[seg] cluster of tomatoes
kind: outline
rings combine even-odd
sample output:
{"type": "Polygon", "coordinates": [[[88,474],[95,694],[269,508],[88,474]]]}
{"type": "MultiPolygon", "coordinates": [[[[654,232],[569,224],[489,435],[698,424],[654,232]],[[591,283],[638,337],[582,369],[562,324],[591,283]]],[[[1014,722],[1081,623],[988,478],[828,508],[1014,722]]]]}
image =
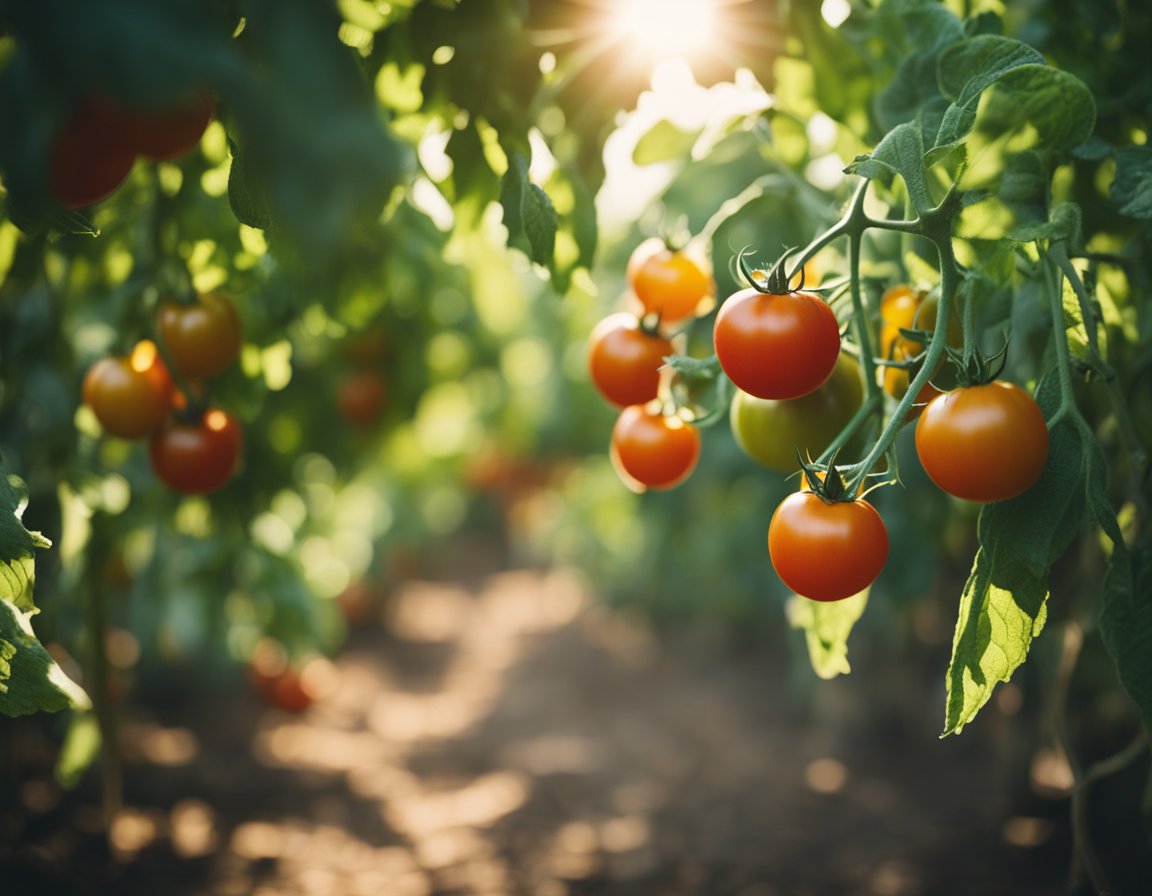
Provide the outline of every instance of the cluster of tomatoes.
{"type": "Polygon", "coordinates": [[[207,92],[199,92],[185,100],[161,109],[128,107],[107,97],[96,95],[84,97],[58,130],[53,143],[50,169],[53,199],[67,208],[81,208],[101,201],[115,192],[127,177],[139,155],[157,161],[174,160],[184,155],[197,145],[215,112],[215,103],[207,92]]]}
{"type": "Polygon", "coordinates": [[[610,453],[618,474],[635,490],[672,488],[690,475],[699,460],[701,442],[698,428],[675,411],[667,397],[665,359],[674,354],[674,331],[709,307],[715,291],[712,279],[700,263],[683,250],[670,247],[660,240],[650,239],[638,246],[629,260],[627,277],[636,311],[620,311],[600,320],[591,334],[588,359],[590,378],[604,398],[622,410],[613,428],[610,453]]]}
{"type": "Polygon", "coordinates": [[[173,490],[187,494],[202,494],[214,491],[226,483],[234,471],[241,450],[242,426],[230,412],[208,405],[206,381],[220,374],[235,361],[243,340],[242,326],[233,303],[225,296],[209,292],[188,303],[166,302],[160,307],[155,320],[157,341],[141,340],[127,356],[107,356],[94,363],[85,376],[82,396],[107,434],[130,440],[149,439],[150,461],[158,479],[173,490]]]}
{"type": "MultiPolygon", "coordinates": [[[[712,332],[716,363],[736,388],[728,415],[735,440],[751,458],[785,474],[797,470],[799,456],[819,457],[864,405],[864,386],[859,362],[841,347],[841,329],[830,306],[818,293],[791,285],[780,264],[771,273],[745,270],[750,285],[729,296],[717,310],[712,332]]],[[[700,448],[696,428],[676,415],[660,397],[673,343],[658,326],[692,317],[703,298],[680,289],[686,275],[671,276],[673,254],[667,249],[629,267],[629,279],[645,315],[615,314],[602,321],[592,335],[589,358],[591,378],[603,396],[623,409],[612,435],[612,455],[623,478],[650,487],[670,487],[682,481],[696,465],[700,448]],[[682,304],[660,304],[662,295],[683,298],[682,304]],[[652,286],[659,281],[676,286],[663,293],[652,286]]],[[[917,455],[929,477],[941,490],[961,499],[980,502],[1007,500],[1035,484],[1047,462],[1048,437],[1045,419],[1030,393],[993,375],[978,359],[950,390],[942,392],[931,381],[920,389],[907,420],[916,420],[917,455]]],[[[804,487],[787,497],[774,512],[768,528],[768,551],[777,574],[795,593],[819,601],[841,600],[865,590],[880,574],[888,555],[888,536],[882,517],[858,490],[850,492],[839,472],[804,468],[804,487]]],[[[937,301],[926,291],[901,284],[888,290],[881,300],[880,384],[895,400],[904,396],[918,371],[937,319],[937,301]]],[[[959,327],[950,320],[946,337],[951,347],[962,343],[959,327]]],[[[697,267],[698,282],[708,280],[697,267]]]]}

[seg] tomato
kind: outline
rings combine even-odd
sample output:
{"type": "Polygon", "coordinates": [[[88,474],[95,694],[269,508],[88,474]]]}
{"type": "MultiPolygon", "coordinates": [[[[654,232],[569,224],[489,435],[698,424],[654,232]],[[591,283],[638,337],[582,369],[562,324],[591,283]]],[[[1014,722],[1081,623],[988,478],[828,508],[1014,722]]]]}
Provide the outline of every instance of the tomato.
{"type": "Polygon", "coordinates": [[[797,291],[781,294],[764,293],[752,286],[735,293],[726,300],[717,314],[713,331],[714,347],[721,367],[739,389],[756,397],[766,399],[795,399],[814,391],[831,377],[840,353],[840,333],[835,317],[829,306],[816,294],[797,291]]]}
{"type": "Polygon", "coordinates": [[[85,375],[82,392],[84,401],[92,410],[106,432],[111,435],[127,439],[141,439],[160,426],[168,412],[172,394],[172,382],[152,342],[144,341],[137,346],[130,357],[106,357],[95,363],[85,375]]]}
{"type": "Polygon", "coordinates": [[[153,434],[150,445],[150,458],[155,475],[166,485],[176,491],[188,494],[205,494],[216,490],[225,484],[231,476],[238,460],[242,443],[242,427],[238,420],[230,414],[219,409],[209,409],[198,422],[185,422],[172,416],[153,434]]]}
{"type": "Polygon", "coordinates": [[[638,246],[628,264],[628,282],[646,314],[659,314],[662,323],[672,323],[693,316],[707,299],[714,294],[714,286],[710,277],[695,260],[683,252],[670,250],[647,240],[638,246]]]}
{"type": "Polygon", "coordinates": [[[842,353],[830,378],[816,390],[799,398],[781,401],[757,398],[738,389],[731,405],[729,419],[733,435],[740,448],[752,459],[770,469],[785,473],[795,471],[797,464],[797,452],[815,458],[831,443],[862,405],[864,396],[863,384],[859,363],[848,354],[842,353]]]}
{"type": "Polygon", "coordinates": [[[679,484],[691,474],[699,459],[701,444],[698,428],[676,416],[666,416],[643,405],[632,405],[622,411],[613,429],[611,440],[613,462],[638,485],[649,488],[666,489],[679,484]]]}
{"type": "Polygon", "coordinates": [[[124,124],[111,105],[93,97],[84,101],[74,113],[64,122],[53,141],[50,169],[53,199],[67,208],[80,208],[105,200],[122,184],[132,169],[136,154],[114,138],[124,124]]]}
{"type": "Polygon", "coordinates": [[[641,329],[636,318],[628,313],[611,314],[599,322],[592,332],[589,344],[588,362],[591,379],[604,398],[620,407],[645,403],[657,397],[664,358],[674,353],[670,339],[648,333],[641,329]]]}
{"type": "MultiPolygon", "coordinates": [[[[906,284],[900,284],[889,289],[882,295],[881,306],[880,356],[886,360],[905,361],[921,355],[926,347],[924,342],[901,334],[901,329],[913,329],[933,332],[936,323],[938,299],[906,284]]],[[[917,368],[910,369],[884,366],[882,383],[885,390],[897,400],[903,397],[917,368]]],[[[959,348],[963,343],[962,329],[957,318],[952,315],[947,332],[947,344],[959,348]]],[[[937,394],[939,390],[925,385],[917,397],[917,404],[921,406],[937,394]]],[[[920,408],[914,407],[909,418],[917,417],[920,408]]]]}
{"type": "Polygon", "coordinates": [[[166,108],[142,110],[130,109],[123,112],[129,123],[123,139],[138,153],[158,161],[167,161],[179,158],[196,147],[215,113],[215,103],[211,95],[206,92],[200,92],[166,108]]]}
{"type": "Polygon", "coordinates": [[[197,301],[187,304],[167,302],[159,310],[157,317],[157,328],[175,368],[186,377],[205,378],[216,376],[229,366],[237,357],[243,340],[243,329],[234,305],[227,297],[214,293],[198,296],[197,301]]]}
{"type": "Polygon", "coordinates": [[[925,471],[937,486],[955,497],[977,502],[1001,501],[1016,496],[1031,487],[1041,475],[1047,461],[1049,438],[1044,418],[1032,395],[1015,385],[1001,380],[983,385],[959,388],[936,397],[925,408],[917,424],[915,437],[918,456],[925,471]]]}
{"type": "Polygon", "coordinates": [[[347,375],[339,384],[337,394],[337,406],[344,419],[351,424],[364,426],[374,423],[380,418],[386,403],[387,395],[386,384],[382,377],[370,370],[347,375]]]}
{"type": "Polygon", "coordinates": [[[773,514],[768,531],[768,547],[772,564],[783,582],[797,594],[816,601],[835,601],[849,597],[865,589],[877,578],[886,563],[889,547],[887,531],[882,518],[870,503],[863,499],[829,502],[806,489],[785,497],[773,514]]]}
{"type": "Polygon", "coordinates": [[[365,367],[377,364],[386,358],[389,350],[389,338],[385,329],[379,325],[372,325],[358,332],[349,334],[344,340],[341,351],[345,360],[356,366],[365,367]]]}

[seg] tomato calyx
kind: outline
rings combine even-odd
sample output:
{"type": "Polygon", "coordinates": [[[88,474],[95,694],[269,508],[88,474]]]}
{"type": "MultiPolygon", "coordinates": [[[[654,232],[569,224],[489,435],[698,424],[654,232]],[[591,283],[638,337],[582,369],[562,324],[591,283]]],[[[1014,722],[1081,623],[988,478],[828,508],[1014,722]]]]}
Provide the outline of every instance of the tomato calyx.
{"type": "Polygon", "coordinates": [[[805,488],[827,503],[845,503],[854,501],[857,497],[853,490],[849,490],[847,483],[836,465],[836,453],[834,453],[826,465],[818,465],[808,460],[797,449],[797,455],[805,488]]]}
{"type": "Polygon", "coordinates": [[[788,259],[796,252],[796,248],[787,248],[770,270],[765,273],[763,269],[751,267],[746,258],[751,254],[746,247],[737,254],[737,264],[745,280],[756,290],[767,295],[785,295],[802,291],[805,286],[805,276],[804,265],[789,273],[786,268],[788,259]],[[799,282],[792,286],[792,280],[799,276],[799,282]]]}
{"type": "Polygon", "coordinates": [[[961,351],[946,345],[946,354],[954,369],[958,387],[967,388],[986,385],[998,379],[1006,366],[1008,345],[1007,338],[1004,344],[993,356],[985,357],[976,345],[961,351]]]}

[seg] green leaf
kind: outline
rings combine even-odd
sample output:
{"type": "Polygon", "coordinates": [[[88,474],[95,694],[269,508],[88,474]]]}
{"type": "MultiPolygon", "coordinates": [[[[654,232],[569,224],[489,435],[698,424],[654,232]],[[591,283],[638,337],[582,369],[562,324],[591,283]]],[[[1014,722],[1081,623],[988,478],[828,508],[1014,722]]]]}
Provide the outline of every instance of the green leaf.
{"type": "Polygon", "coordinates": [[[957,115],[963,115],[965,109],[974,113],[980,94],[1010,69],[1027,64],[1045,64],[1044,56],[1032,47],[1020,41],[997,35],[985,34],[955,43],[941,53],[938,60],[936,75],[941,93],[953,100],[957,115]]]}
{"type": "Polygon", "coordinates": [[[228,199],[234,215],[241,224],[264,230],[271,229],[272,220],[266,197],[248,172],[245,155],[238,144],[230,140],[229,145],[232,152],[232,163],[229,171],[228,188],[228,199]]]}
{"type": "Polygon", "coordinates": [[[68,678],[33,633],[30,622],[33,613],[21,611],[10,600],[0,599],[0,713],[9,716],[20,716],[42,711],[56,711],[68,708],[88,708],[91,702],[82,689],[68,678]]]}
{"type": "Polygon", "coordinates": [[[37,612],[31,596],[34,574],[33,550],[37,548],[50,547],[50,542],[39,533],[27,531],[20,520],[27,503],[27,497],[23,482],[16,477],[0,475],[0,598],[11,602],[16,610],[26,613],[37,612]]]}
{"type": "MultiPolygon", "coordinates": [[[[1083,524],[1087,510],[1085,483],[1092,470],[1095,441],[1070,424],[1061,424],[1051,433],[1048,463],[1038,483],[1015,499],[986,505],[981,512],[978,529],[980,546],[962,595],[947,680],[946,722],[943,735],[956,733],[972,721],[991,696],[997,682],[1007,681],[1025,660],[1034,638],[1040,634],[1047,617],[1048,573],[1052,564],[1063,553],[1083,524]]],[[[1051,376],[1039,388],[1037,397],[1049,417],[1059,397],[1051,376]]]]}
{"type": "Polygon", "coordinates": [[[73,715],[64,738],[57,761],[54,774],[57,783],[66,790],[74,788],[79,782],[83,774],[97,758],[101,744],[101,736],[97,719],[92,712],[78,712],[73,715]]]}
{"type": "Polygon", "coordinates": [[[1146,220],[1152,219],[1152,148],[1145,146],[1130,146],[1116,151],[1116,173],[1110,189],[1110,194],[1113,200],[1120,204],[1120,213],[1128,217],[1146,220]]]}
{"type": "Polygon", "coordinates": [[[547,266],[552,259],[558,222],[558,218],[551,201],[543,189],[529,180],[529,162],[520,151],[513,151],[509,156],[509,167],[503,178],[500,201],[504,211],[504,223],[509,233],[509,243],[525,249],[533,262],[547,266]]]}
{"type": "Polygon", "coordinates": [[[887,179],[890,174],[899,174],[905,182],[909,196],[916,210],[922,214],[930,210],[934,204],[929,186],[924,160],[924,149],[920,129],[912,123],[905,123],[896,127],[886,135],[871,155],[858,158],[845,169],[846,173],[872,178],[887,179]]]}
{"type": "Polygon", "coordinates": [[[792,598],[788,606],[788,619],[791,626],[804,632],[812,668],[817,676],[823,679],[830,679],[851,672],[847,656],[847,640],[856,622],[862,615],[867,605],[870,588],[843,600],[832,602],[818,602],[799,597],[792,598]]]}
{"type": "Polygon", "coordinates": [[[685,131],[666,120],[660,120],[646,133],[638,141],[633,151],[633,161],[636,165],[643,166],[678,159],[686,155],[694,144],[697,134],[685,131]]]}

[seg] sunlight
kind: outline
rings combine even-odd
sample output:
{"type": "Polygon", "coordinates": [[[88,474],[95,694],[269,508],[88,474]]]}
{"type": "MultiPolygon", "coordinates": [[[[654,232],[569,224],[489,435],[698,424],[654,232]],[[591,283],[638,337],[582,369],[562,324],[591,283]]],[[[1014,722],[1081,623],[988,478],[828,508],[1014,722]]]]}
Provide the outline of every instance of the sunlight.
{"type": "Polygon", "coordinates": [[[615,31],[620,38],[633,41],[648,54],[659,59],[680,55],[688,56],[707,48],[713,36],[715,4],[709,0],[624,0],[613,9],[615,31]]]}

